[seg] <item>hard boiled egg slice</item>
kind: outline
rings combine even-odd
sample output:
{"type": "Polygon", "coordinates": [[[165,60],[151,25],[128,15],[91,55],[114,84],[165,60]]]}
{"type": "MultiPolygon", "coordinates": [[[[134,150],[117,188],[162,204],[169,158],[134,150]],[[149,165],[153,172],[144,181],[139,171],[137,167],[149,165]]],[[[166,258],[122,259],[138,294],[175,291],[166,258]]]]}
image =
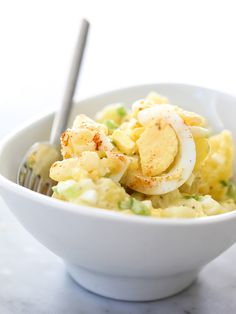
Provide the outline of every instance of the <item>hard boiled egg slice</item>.
{"type": "Polygon", "coordinates": [[[191,132],[188,126],[184,122],[182,118],[167,105],[155,107],[145,109],[139,112],[137,117],[140,123],[146,128],[150,122],[161,119],[167,122],[174,130],[178,139],[178,152],[173,165],[168,168],[167,171],[157,176],[144,176],[140,170],[134,171],[128,171],[125,181],[126,181],[126,185],[134,190],[151,195],[159,195],[167,193],[177,189],[179,187],[189,178],[193,170],[196,160],[196,150],[194,140],[191,132]]]}

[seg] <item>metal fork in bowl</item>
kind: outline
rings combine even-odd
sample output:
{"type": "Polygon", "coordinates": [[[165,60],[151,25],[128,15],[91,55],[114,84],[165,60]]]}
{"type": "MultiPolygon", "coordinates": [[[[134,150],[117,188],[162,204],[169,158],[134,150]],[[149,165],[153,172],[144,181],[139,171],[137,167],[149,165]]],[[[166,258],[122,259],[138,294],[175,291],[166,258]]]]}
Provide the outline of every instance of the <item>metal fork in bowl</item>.
{"type": "Polygon", "coordinates": [[[60,136],[67,126],[68,120],[71,110],[73,98],[80,71],[89,29],[89,22],[86,20],[82,20],[79,36],[76,46],[68,79],[62,104],[55,116],[51,132],[50,139],[48,142],[39,142],[34,144],[27,152],[20,165],[17,177],[17,183],[31,190],[50,196],[52,193],[52,186],[56,184],[49,176],[49,171],[52,164],[56,161],[61,159],[60,148],[60,136]]]}

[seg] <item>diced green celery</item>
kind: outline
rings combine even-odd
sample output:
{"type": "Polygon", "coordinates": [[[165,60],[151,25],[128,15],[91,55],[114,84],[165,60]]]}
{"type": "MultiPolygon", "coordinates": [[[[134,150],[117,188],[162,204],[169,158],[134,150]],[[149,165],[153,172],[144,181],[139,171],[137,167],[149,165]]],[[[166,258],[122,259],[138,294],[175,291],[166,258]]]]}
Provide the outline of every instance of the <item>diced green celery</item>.
{"type": "Polygon", "coordinates": [[[227,195],[234,200],[235,203],[236,201],[236,186],[230,182],[228,186],[227,195]]]}
{"type": "Polygon", "coordinates": [[[118,205],[119,208],[122,209],[131,209],[131,208],[133,201],[133,197],[132,199],[131,197],[127,199],[119,202],[118,205]]]}
{"type": "Polygon", "coordinates": [[[57,193],[57,186],[58,185],[52,187],[53,192],[57,193]]]}
{"type": "Polygon", "coordinates": [[[234,200],[235,203],[236,201],[236,187],[232,182],[228,181],[221,180],[220,182],[222,185],[223,186],[227,188],[227,190],[226,195],[234,200]]]}
{"type": "Polygon", "coordinates": [[[228,182],[224,180],[222,180],[219,182],[223,185],[221,186],[228,187],[228,182]]]}
{"type": "Polygon", "coordinates": [[[109,131],[113,132],[114,130],[118,128],[118,125],[112,120],[106,120],[105,119],[104,124],[108,127],[109,131]]]}
{"type": "Polygon", "coordinates": [[[197,195],[185,195],[184,198],[187,199],[191,199],[192,198],[196,200],[196,201],[200,201],[201,200],[201,196],[197,195]]]}
{"type": "Polygon", "coordinates": [[[68,200],[78,197],[81,192],[81,189],[77,182],[73,180],[66,180],[68,181],[63,181],[58,183],[56,187],[55,185],[53,188],[53,190],[55,193],[64,197],[68,200]]]}
{"type": "Polygon", "coordinates": [[[120,117],[124,117],[127,113],[127,112],[126,108],[122,105],[117,108],[117,112],[120,117]]]}
{"type": "Polygon", "coordinates": [[[123,201],[119,202],[118,207],[121,209],[129,209],[134,213],[138,215],[150,215],[150,209],[144,204],[140,201],[135,199],[131,197],[123,201]]]}
{"type": "Polygon", "coordinates": [[[135,199],[134,198],[131,206],[131,209],[135,214],[140,215],[150,215],[150,209],[142,203],[142,202],[135,199]]]}

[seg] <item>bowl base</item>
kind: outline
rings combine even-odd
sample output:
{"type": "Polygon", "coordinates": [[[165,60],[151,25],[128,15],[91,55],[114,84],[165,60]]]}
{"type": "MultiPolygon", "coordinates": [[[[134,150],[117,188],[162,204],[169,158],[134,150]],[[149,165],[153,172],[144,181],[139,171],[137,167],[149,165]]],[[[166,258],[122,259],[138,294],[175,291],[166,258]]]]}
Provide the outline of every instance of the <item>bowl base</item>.
{"type": "Polygon", "coordinates": [[[166,277],[159,277],[155,278],[149,277],[137,277],[115,276],[91,271],[73,264],[67,264],[67,268],[70,275],[76,282],[91,292],[114,299],[129,301],[148,301],[160,299],[170,296],[182,291],[193,283],[197,276],[198,271],[187,272],[166,277]]]}

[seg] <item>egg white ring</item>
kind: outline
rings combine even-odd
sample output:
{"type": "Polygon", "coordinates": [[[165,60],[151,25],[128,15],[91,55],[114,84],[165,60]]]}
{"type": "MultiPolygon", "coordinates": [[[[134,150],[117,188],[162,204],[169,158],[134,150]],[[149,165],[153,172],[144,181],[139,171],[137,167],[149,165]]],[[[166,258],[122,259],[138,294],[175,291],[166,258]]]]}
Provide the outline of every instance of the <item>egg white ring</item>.
{"type": "MultiPolygon", "coordinates": [[[[122,156],[123,161],[122,163],[123,165],[121,169],[118,173],[109,175],[109,178],[113,180],[114,182],[118,183],[124,175],[127,170],[130,163],[130,159],[125,155],[121,154],[117,154],[121,156],[122,156]]],[[[108,158],[114,154],[109,151],[108,152],[107,150],[106,155],[108,158]]],[[[117,158],[119,158],[118,156],[117,158]]]]}
{"type": "Polygon", "coordinates": [[[157,106],[160,107],[161,110],[164,106],[167,109],[171,110],[175,110],[176,106],[169,104],[153,104],[149,103],[149,101],[145,99],[138,99],[140,100],[136,100],[132,105],[132,112],[134,112],[140,108],[143,108],[143,106],[147,105],[151,106],[146,108],[150,108],[155,107],[157,106]]]}
{"type": "Polygon", "coordinates": [[[191,126],[189,127],[193,136],[201,136],[206,137],[210,135],[210,131],[209,129],[197,126],[191,126]]]}
{"type": "Polygon", "coordinates": [[[168,173],[165,173],[159,176],[152,177],[148,177],[136,172],[130,172],[127,176],[126,185],[133,189],[146,194],[155,195],[161,195],[173,191],[185,183],[191,175],[196,161],[196,149],[194,140],[191,132],[188,126],[187,126],[179,115],[169,108],[159,107],[153,107],[142,110],[138,114],[138,119],[141,124],[145,126],[146,125],[157,118],[161,118],[171,125],[177,135],[179,142],[180,152],[178,155],[174,165],[168,173]]]}

